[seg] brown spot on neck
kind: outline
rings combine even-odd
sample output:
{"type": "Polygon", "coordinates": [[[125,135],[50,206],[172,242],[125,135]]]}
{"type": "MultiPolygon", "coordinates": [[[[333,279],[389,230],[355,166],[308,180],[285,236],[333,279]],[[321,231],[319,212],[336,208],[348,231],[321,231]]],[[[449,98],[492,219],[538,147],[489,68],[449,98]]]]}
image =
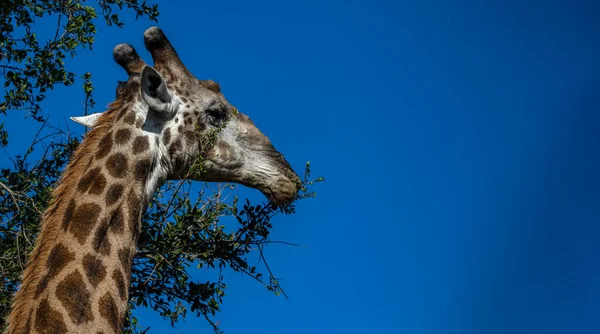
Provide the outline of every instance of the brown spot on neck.
{"type": "Polygon", "coordinates": [[[87,289],[82,275],[77,271],[76,271],[66,276],[57,286],[56,291],[56,296],[66,310],[73,323],[78,324],[82,324],[94,320],[91,306],[90,293],[87,289]]]}
{"type": "Polygon", "coordinates": [[[145,183],[148,179],[152,170],[152,159],[150,158],[146,158],[136,162],[134,169],[134,175],[136,180],[140,182],[145,183]]]}
{"type": "Polygon", "coordinates": [[[123,233],[124,229],[124,220],[123,211],[122,207],[119,207],[114,213],[110,221],[110,229],[113,233],[118,234],[119,234],[123,233]]]}
{"type": "Polygon", "coordinates": [[[105,157],[110,151],[112,148],[113,141],[112,140],[112,132],[108,132],[100,141],[98,145],[98,148],[95,155],[96,159],[101,159],[105,157]]]}
{"type": "Polygon", "coordinates": [[[101,298],[99,302],[100,314],[104,319],[106,319],[114,331],[116,333],[120,333],[122,326],[122,321],[114,299],[110,293],[111,292],[106,292],[101,298]]]}
{"type": "Polygon", "coordinates": [[[134,140],[133,145],[133,154],[138,154],[147,151],[149,148],[149,140],[147,136],[143,135],[144,136],[139,136],[134,140]]]}
{"type": "Polygon", "coordinates": [[[109,255],[111,247],[110,237],[108,233],[109,230],[118,235],[122,234],[124,230],[124,225],[122,209],[120,206],[113,211],[108,220],[99,225],[95,233],[93,243],[93,248],[98,252],[103,255],[109,255]]]}
{"type": "Polygon", "coordinates": [[[47,272],[40,281],[37,287],[36,292],[38,296],[46,289],[50,279],[56,276],[71,262],[75,259],[75,253],[70,251],[69,251],[67,247],[61,244],[57,244],[52,250],[49,255],[46,262],[47,272]]]}
{"type": "Polygon", "coordinates": [[[121,198],[124,188],[122,184],[114,184],[107,190],[105,201],[107,206],[110,206],[114,204],[121,198]]]}
{"type": "Polygon", "coordinates": [[[121,262],[122,268],[127,274],[128,278],[129,276],[131,271],[132,263],[132,258],[133,258],[131,250],[127,248],[122,249],[118,251],[119,258],[121,262]]]}
{"type": "Polygon", "coordinates": [[[131,136],[131,130],[124,128],[126,129],[120,129],[116,132],[115,137],[115,143],[122,145],[126,144],[129,140],[131,136]]]}
{"type": "Polygon", "coordinates": [[[111,244],[109,238],[104,237],[106,234],[106,232],[103,233],[99,227],[94,237],[94,246],[98,253],[99,253],[104,256],[106,256],[110,255],[111,249],[111,244]]]}
{"type": "Polygon", "coordinates": [[[62,227],[63,231],[67,231],[68,227],[76,208],[76,204],[74,200],[72,199],[71,199],[66,209],[65,209],[63,218],[62,223],[62,227]]]}
{"type": "Polygon", "coordinates": [[[116,118],[116,120],[117,122],[123,118],[128,112],[129,109],[124,107],[118,110],[118,114],[116,118]]]}
{"type": "Polygon", "coordinates": [[[116,153],[109,157],[106,163],[106,166],[111,176],[118,178],[124,178],[127,173],[128,164],[127,159],[123,153],[116,153]]]}
{"type": "Polygon", "coordinates": [[[36,313],[35,326],[37,332],[45,334],[60,334],[67,333],[67,329],[62,316],[59,312],[53,309],[50,305],[47,299],[43,299],[40,303],[36,313]]]}
{"type": "Polygon", "coordinates": [[[92,203],[85,203],[77,207],[69,223],[69,230],[81,245],[85,244],[86,241],[90,233],[95,226],[98,222],[99,216],[101,212],[101,208],[98,204],[92,203]]]}
{"type": "Polygon", "coordinates": [[[129,218],[128,223],[130,230],[131,235],[134,236],[134,240],[138,240],[137,239],[139,235],[139,231],[142,209],[143,200],[133,191],[130,191],[127,201],[129,213],[129,218]]]}
{"type": "Polygon", "coordinates": [[[120,296],[123,301],[127,300],[127,285],[126,280],[122,272],[119,268],[115,268],[113,272],[113,273],[112,277],[115,283],[120,296]]]}
{"type": "Polygon", "coordinates": [[[102,193],[106,184],[106,178],[102,175],[100,167],[95,167],[86,173],[84,177],[80,181],[78,185],[78,190],[83,193],[87,192],[91,194],[97,195],[102,193]]]}
{"type": "Polygon", "coordinates": [[[136,117],[135,113],[136,112],[132,111],[127,114],[123,121],[127,124],[132,125],[135,123],[136,117]]]}
{"type": "Polygon", "coordinates": [[[100,258],[90,254],[87,254],[83,259],[82,263],[88,280],[93,287],[97,287],[100,282],[105,278],[106,274],[106,269],[102,262],[100,258]]]}

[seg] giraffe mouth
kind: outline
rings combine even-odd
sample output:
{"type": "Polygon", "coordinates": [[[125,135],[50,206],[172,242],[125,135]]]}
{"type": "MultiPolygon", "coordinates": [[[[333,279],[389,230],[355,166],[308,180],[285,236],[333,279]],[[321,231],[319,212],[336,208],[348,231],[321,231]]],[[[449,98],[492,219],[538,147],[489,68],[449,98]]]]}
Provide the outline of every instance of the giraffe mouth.
{"type": "Polygon", "coordinates": [[[258,188],[269,200],[271,202],[277,206],[281,207],[289,204],[293,202],[297,195],[299,188],[295,183],[285,180],[288,182],[278,182],[275,188],[263,188],[265,189],[258,188]]]}
{"type": "Polygon", "coordinates": [[[271,168],[266,168],[261,163],[257,166],[253,166],[251,173],[254,172],[253,179],[257,182],[249,186],[259,190],[274,204],[278,206],[284,206],[293,202],[297,195],[301,185],[300,179],[280,152],[273,150],[266,160],[271,160],[269,164],[265,164],[271,168]]]}
{"type": "Polygon", "coordinates": [[[245,186],[259,190],[271,202],[277,206],[284,206],[289,204],[294,201],[300,188],[301,184],[300,179],[287,162],[281,157],[282,162],[278,159],[277,163],[265,164],[235,165],[235,168],[229,168],[233,165],[222,165],[213,159],[207,158],[205,161],[205,167],[203,175],[198,175],[197,179],[210,182],[233,182],[241,184],[245,186]]]}

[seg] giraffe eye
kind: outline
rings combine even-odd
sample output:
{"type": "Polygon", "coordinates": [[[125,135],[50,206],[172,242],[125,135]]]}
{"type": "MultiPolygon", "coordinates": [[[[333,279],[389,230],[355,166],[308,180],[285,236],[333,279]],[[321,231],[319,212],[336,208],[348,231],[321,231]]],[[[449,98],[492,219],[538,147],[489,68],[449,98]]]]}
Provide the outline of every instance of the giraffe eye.
{"type": "Polygon", "coordinates": [[[206,113],[210,122],[215,126],[220,126],[222,122],[226,119],[227,114],[225,109],[223,108],[212,108],[207,110],[206,109],[206,113]]]}

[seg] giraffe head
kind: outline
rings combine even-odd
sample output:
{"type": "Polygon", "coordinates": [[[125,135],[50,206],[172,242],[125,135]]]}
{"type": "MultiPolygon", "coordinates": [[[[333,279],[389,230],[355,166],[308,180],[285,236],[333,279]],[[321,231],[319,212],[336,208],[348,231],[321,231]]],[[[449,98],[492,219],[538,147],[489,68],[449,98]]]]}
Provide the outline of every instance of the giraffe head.
{"type": "MultiPolygon", "coordinates": [[[[159,28],[153,27],[144,32],[144,42],[154,61],[154,67],[146,65],[130,45],[122,44],[114,49],[114,58],[129,74],[128,82],[119,84],[117,88],[117,99],[129,99],[140,106],[141,112],[146,114],[145,121],[141,126],[141,130],[156,134],[156,145],[152,145],[157,156],[160,178],[239,183],[259,190],[275,204],[280,205],[292,202],[300,186],[300,180],[282,154],[275,149],[270,141],[247,116],[241,113],[227,101],[218,84],[211,80],[199,80],[187,70],[169,41],[159,28]]],[[[72,119],[87,126],[92,126],[98,114],[72,119]]]]}

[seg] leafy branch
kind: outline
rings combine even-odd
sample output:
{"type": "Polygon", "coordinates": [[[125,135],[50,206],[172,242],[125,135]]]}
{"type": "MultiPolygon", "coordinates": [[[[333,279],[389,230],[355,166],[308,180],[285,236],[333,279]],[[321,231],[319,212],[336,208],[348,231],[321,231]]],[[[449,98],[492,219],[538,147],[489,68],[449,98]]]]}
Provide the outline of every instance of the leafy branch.
{"type": "MultiPolygon", "coordinates": [[[[144,16],[156,21],[158,14],[158,6],[140,3],[136,0],[109,0],[105,1],[65,0],[17,0],[0,2],[0,82],[3,87],[3,98],[0,103],[0,114],[7,115],[7,111],[20,111],[40,122],[46,118],[42,112],[42,102],[46,97],[46,93],[57,85],[69,86],[74,83],[76,74],[68,69],[65,63],[67,57],[74,58],[80,50],[91,49],[97,32],[95,23],[99,11],[106,24],[121,27],[125,24],[120,20],[117,11],[126,8],[136,13],[136,18],[144,16]],[[40,38],[35,31],[35,22],[54,18],[57,22],[54,34],[48,34],[49,38],[40,38]]],[[[6,146],[8,142],[8,133],[0,122],[0,146],[6,146]]],[[[89,82],[88,73],[83,76],[84,82],[89,82]]]]}

